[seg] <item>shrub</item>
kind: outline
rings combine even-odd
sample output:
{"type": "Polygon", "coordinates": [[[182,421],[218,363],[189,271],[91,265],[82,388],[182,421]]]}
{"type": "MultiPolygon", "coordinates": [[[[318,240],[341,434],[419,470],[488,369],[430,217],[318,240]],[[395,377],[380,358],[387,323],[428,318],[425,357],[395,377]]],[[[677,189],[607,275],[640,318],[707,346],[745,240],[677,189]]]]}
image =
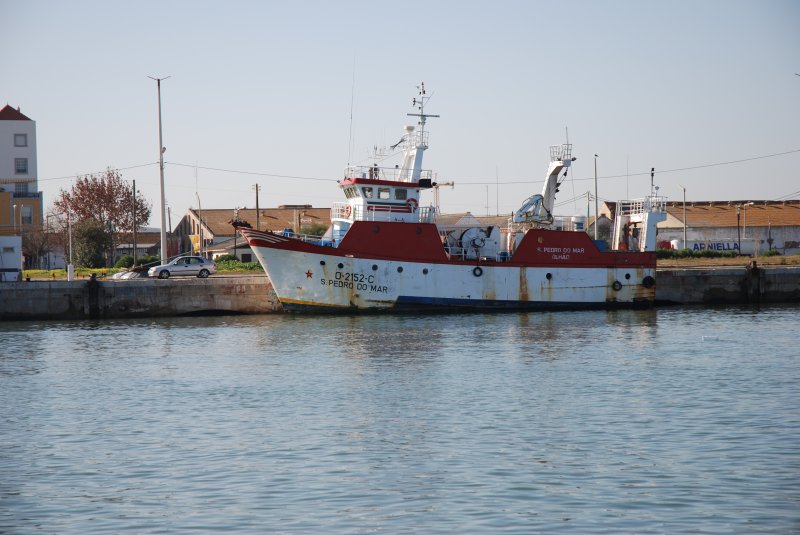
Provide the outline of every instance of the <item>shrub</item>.
{"type": "Polygon", "coordinates": [[[215,258],[214,260],[218,265],[223,262],[230,262],[228,261],[238,262],[238,260],[236,256],[229,254],[224,254],[226,255],[221,255],[215,258]]]}
{"type": "Polygon", "coordinates": [[[740,255],[734,251],[722,251],[706,250],[696,251],[689,249],[676,250],[668,249],[660,249],[656,251],[657,259],[675,259],[698,258],[734,258],[740,255]]]}
{"type": "Polygon", "coordinates": [[[220,260],[219,258],[215,261],[219,271],[264,271],[259,262],[250,262],[246,263],[235,260],[220,260]]]}
{"type": "Polygon", "coordinates": [[[149,267],[161,264],[160,263],[160,256],[154,255],[145,255],[137,258],[137,266],[147,266],[149,267]]]}
{"type": "Polygon", "coordinates": [[[777,256],[781,256],[781,253],[776,249],[769,249],[760,255],[760,256],[767,257],[777,256]]]}
{"type": "Polygon", "coordinates": [[[117,261],[114,266],[116,268],[130,268],[133,264],[133,257],[130,255],[125,255],[127,256],[120,257],[117,261]]]}

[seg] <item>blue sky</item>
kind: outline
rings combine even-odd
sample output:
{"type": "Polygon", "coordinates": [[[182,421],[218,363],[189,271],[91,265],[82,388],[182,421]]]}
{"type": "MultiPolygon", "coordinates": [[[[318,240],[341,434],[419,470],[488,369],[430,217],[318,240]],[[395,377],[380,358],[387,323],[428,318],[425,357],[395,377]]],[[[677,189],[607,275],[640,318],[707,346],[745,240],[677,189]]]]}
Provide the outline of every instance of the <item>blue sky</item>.
{"type": "Polygon", "coordinates": [[[443,212],[510,213],[529,195],[540,191],[548,160],[548,146],[564,142],[567,130],[577,160],[556,201],[561,215],[586,213],[586,192],[594,189],[593,154],[597,154],[600,200],[642,197],[649,192],[651,166],[662,195],[680,201],[684,184],[688,200],[800,199],[800,75],[800,1],[572,1],[240,2],[149,2],[0,0],[4,23],[0,38],[0,101],[16,106],[37,122],[39,179],[47,204],[78,175],[118,167],[154,203],[151,225],[158,226],[159,195],[156,84],[146,76],[171,76],[162,86],[167,201],[174,226],[188,207],[196,207],[198,194],[204,208],[255,207],[254,183],[262,186],[261,207],[303,203],[324,207],[343,199],[336,184],[346,163],[368,163],[372,147],[392,144],[399,139],[420,80],[432,96],[427,111],[442,116],[429,122],[430,146],[424,166],[456,186],[440,191],[443,212]]]}

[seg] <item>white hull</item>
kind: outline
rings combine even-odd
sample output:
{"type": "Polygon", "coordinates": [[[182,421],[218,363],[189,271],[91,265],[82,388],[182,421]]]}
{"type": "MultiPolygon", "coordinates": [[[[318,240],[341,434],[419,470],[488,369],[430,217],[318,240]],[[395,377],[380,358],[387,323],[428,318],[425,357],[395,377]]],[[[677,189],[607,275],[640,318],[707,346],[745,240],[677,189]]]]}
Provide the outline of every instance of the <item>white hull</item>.
{"type": "Polygon", "coordinates": [[[523,267],[506,265],[450,264],[356,258],[332,254],[322,254],[255,246],[253,250],[266,271],[281,302],[288,309],[335,309],[440,308],[534,308],[538,309],[587,308],[646,305],[652,303],[655,288],[647,288],[640,283],[646,278],[655,276],[654,269],[638,267],[612,268],[590,267],[523,267]]]}

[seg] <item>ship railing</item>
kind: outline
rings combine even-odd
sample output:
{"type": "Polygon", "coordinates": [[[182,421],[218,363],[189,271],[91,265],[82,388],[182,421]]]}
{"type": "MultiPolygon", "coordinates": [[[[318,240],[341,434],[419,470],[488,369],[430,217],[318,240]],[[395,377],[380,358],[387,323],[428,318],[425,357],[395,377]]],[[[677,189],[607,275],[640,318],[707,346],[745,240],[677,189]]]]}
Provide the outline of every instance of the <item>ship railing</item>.
{"type": "MultiPolygon", "coordinates": [[[[375,165],[371,166],[365,165],[349,166],[344,169],[344,179],[351,178],[392,181],[409,181],[406,177],[407,173],[401,173],[400,167],[382,167],[375,165]]],[[[420,179],[433,180],[433,170],[420,170],[420,179]]]]}
{"type": "Polygon", "coordinates": [[[621,216],[627,216],[655,212],[666,212],[667,197],[655,196],[650,196],[645,198],[629,200],[618,201],[617,208],[617,214],[621,216]]]}
{"type": "Polygon", "coordinates": [[[296,239],[308,243],[327,246],[333,246],[334,242],[330,239],[320,235],[304,234],[296,233],[289,228],[282,231],[271,231],[275,234],[296,239]]]}
{"type": "Polygon", "coordinates": [[[550,146],[550,155],[551,161],[557,161],[570,160],[571,156],[572,144],[562,144],[560,145],[556,145],[550,146]]]}
{"type": "Polygon", "coordinates": [[[347,219],[353,221],[391,221],[421,223],[435,223],[437,211],[435,207],[416,207],[413,212],[409,212],[405,205],[391,206],[381,206],[379,210],[375,210],[373,206],[354,205],[344,202],[332,204],[331,213],[331,219],[347,219]]]}
{"type": "Polygon", "coordinates": [[[481,252],[470,248],[466,248],[459,246],[445,244],[444,247],[445,252],[449,260],[459,260],[464,261],[468,260],[473,261],[477,259],[482,262],[495,262],[500,263],[510,261],[511,255],[506,251],[500,251],[494,255],[482,255],[477,253],[481,252]]]}

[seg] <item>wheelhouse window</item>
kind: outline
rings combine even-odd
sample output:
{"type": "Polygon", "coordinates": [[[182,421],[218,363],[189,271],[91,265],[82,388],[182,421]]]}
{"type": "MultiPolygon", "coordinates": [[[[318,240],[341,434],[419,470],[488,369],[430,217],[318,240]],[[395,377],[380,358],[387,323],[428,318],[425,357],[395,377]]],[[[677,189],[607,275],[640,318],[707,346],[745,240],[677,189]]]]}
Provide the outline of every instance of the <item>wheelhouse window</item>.
{"type": "Polygon", "coordinates": [[[401,188],[397,188],[399,189],[395,189],[395,199],[400,200],[406,200],[407,198],[407,189],[401,188]]]}
{"type": "Polygon", "coordinates": [[[27,134],[14,134],[14,146],[17,147],[26,147],[28,146],[27,139],[27,134]]]}
{"type": "Polygon", "coordinates": [[[373,196],[373,188],[371,187],[362,187],[362,191],[364,199],[365,198],[372,198],[373,196]]]}
{"type": "Polygon", "coordinates": [[[28,174],[28,158],[15,158],[15,174],[28,174]]]}
{"type": "Polygon", "coordinates": [[[378,198],[383,200],[387,200],[390,199],[390,188],[378,188],[378,198]]]}

